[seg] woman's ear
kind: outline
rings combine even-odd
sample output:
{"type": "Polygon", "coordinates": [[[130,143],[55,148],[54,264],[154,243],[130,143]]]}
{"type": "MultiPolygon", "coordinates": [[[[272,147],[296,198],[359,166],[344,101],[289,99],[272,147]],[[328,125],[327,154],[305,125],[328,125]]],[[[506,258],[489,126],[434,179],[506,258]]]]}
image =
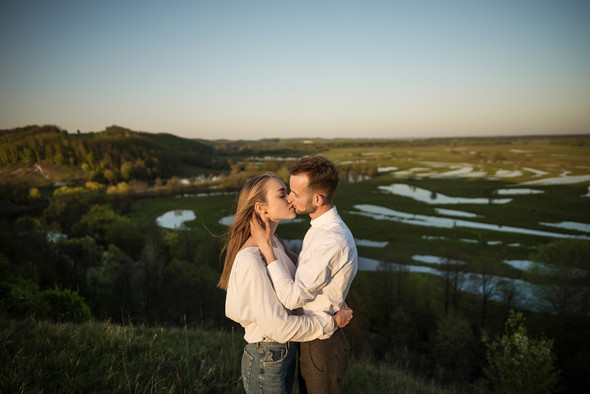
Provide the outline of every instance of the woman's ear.
{"type": "Polygon", "coordinates": [[[265,214],[267,213],[267,209],[265,205],[261,203],[255,203],[255,211],[260,215],[265,214]]]}

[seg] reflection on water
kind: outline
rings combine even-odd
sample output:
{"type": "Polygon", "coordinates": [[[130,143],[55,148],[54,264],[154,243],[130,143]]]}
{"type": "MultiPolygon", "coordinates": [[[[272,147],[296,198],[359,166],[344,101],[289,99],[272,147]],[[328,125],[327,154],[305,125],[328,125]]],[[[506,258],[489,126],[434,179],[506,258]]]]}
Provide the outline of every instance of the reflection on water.
{"type": "Polygon", "coordinates": [[[499,171],[498,169],[494,175],[494,177],[499,178],[508,178],[517,177],[522,175],[522,172],[518,170],[511,171],[505,170],[500,169],[499,171]]]}
{"type": "Polygon", "coordinates": [[[388,167],[379,167],[377,168],[377,172],[381,173],[386,172],[390,172],[398,170],[398,167],[390,166],[388,167]]]}
{"type": "Polygon", "coordinates": [[[192,210],[173,210],[175,211],[170,211],[162,215],[156,219],[156,223],[160,226],[164,228],[171,229],[178,229],[184,227],[184,222],[190,221],[195,219],[196,217],[192,210]]]}
{"type": "Polygon", "coordinates": [[[584,232],[590,232],[590,224],[581,223],[577,222],[565,221],[563,222],[555,223],[541,222],[540,224],[542,225],[573,230],[584,232]]]}
{"type": "MultiPolygon", "coordinates": [[[[443,257],[428,255],[413,255],[412,260],[423,263],[442,266],[438,268],[416,265],[392,263],[364,257],[358,256],[359,271],[381,271],[396,272],[423,273],[441,276],[446,274],[444,267],[448,260],[443,257]]],[[[540,305],[538,300],[532,295],[540,289],[540,285],[533,284],[519,279],[514,279],[505,277],[495,276],[491,279],[497,283],[502,282],[519,290],[517,305],[522,308],[539,311],[547,305],[540,305]]],[[[462,273],[468,276],[470,284],[460,290],[469,292],[473,294],[481,294],[481,285],[482,280],[481,275],[467,272],[462,273]]],[[[299,255],[302,245],[302,240],[298,239],[282,239],[286,247],[295,253],[299,255]]],[[[507,264],[514,266],[519,269],[526,269],[532,262],[521,260],[505,260],[507,264]]],[[[498,291],[492,297],[493,300],[502,301],[498,291]]],[[[465,265],[466,263],[460,260],[452,260],[455,265],[465,265]]],[[[358,243],[359,240],[354,240],[358,243]]]]}
{"type": "Polygon", "coordinates": [[[534,263],[534,262],[527,260],[504,260],[505,263],[517,269],[522,270],[528,270],[534,263]]]}
{"type": "Polygon", "coordinates": [[[418,201],[430,204],[435,204],[439,205],[444,204],[504,204],[509,203],[512,199],[477,198],[453,197],[447,196],[443,194],[413,186],[405,184],[393,184],[388,186],[379,186],[379,189],[396,195],[413,198],[418,201]]]}
{"type": "MultiPolygon", "coordinates": [[[[403,171],[398,171],[395,173],[396,177],[406,177],[411,176],[437,178],[482,178],[488,175],[487,171],[480,167],[476,168],[471,165],[440,162],[421,162],[431,168],[414,168],[403,171]],[[442,172],[432,171],[433,168],[446,168],[450,170],[442,172]]],[[[590,181],[590,175],[580,175],[570,176],[570,171],[563,171],[559,176],[532,180],[520,183],[523,185],[549,185],[572,184],[590,181]]],[[[548,174],[548,172],[526,167],[524,167],[520,170],[508,170],[500,169],[496,170],[494,174],[487,177],[489,179],[510,178],[519,177],[525,175],[522,171],[533,172],[532,178],[540,178],[548,174]]],[[[590,197],[590,189],[588,195],[590,197]]]]}
{"type": "Polygon", "coordinates": [[[421,176],[427,176],[433,178],[466,178],[481,177],[485,176],[488,172],[479,170],[475,171],[472,166],[451,165],[449,166],[452,170],[440,173],[435,173],[421,174],[421,176]]]}
{"type": "Polygon", "coordinates": [[[388,242],[380,242],[368,240],[360,239],[355,239],[355,244],[358,246],[370,247],[381,248],[387,246],[388,242]]]}
{"type": "Polygon", "coordinates": [[[496,194],[501,195],[520,195],[541,194],[545,192],[541,190],[539,190],[527,188],[507,188],[503,189],[499,189],[495,191],[496,194]]]}
{"type": "MultiPolygon", "coordinates": [[[[549,305],[533,296],[540,291],[542,285],[535,284],[518,279],[497,276],[493,276],[491,280],[497,283],[501,282],[508,286],[512,287],[518,291],[518,296],[515,301],[518,307],[534,311],[540,311],[545,309],[549,305]]],[[[385,262],[359,256],[359,271],[379,271],[396,272],[423,273],[441,276],[446,276],[446,270],[423,266],[409,265],[385,262]]],[[[460,290],[479,295],[482,293],[482,275],[474,273],[462,272],[467,276],[468,280],[467,285],[460,290]]],[[[421,256],[429,260],[428,263],[441,264],[442,259],[435,256],[421,256]]],[[[501,302],[501,292],[495,292],[491,297],[492,300],[501,302]]],[[[490,283],[490,278],[486,280],[490,283]]]]}
{"type": "MultiPolygon", "coordinates": [[[[437,256],[427,255],[413,255],[412,259],[419,262],[431,264],[439,264],[437,265],[445,264],[450,261],[446,258],[437,256]]],[[[463,264],[467,264],[463,261],[457,260],[453,260],[453,263],[462,265],[463,264]]]]}
{"type": "Polygon", "coordinates": [[[358,211],[349,211],[349,213],[370,217],[376,220],[386,220],[415,225],[442,228],[451,228],[460,227],[511,233],[515,233],[558,238],[577,238],[590,239],[589,237],[527,229],[515,227],[476,222],[471,221],[407,213],[369,204],[358,204],[353,207],[358,211]]]}
{"type": "Polygon", "coordinates": [[[547,172],[540,170],[533,169],[531,168],[523,167],[523,170],[534,173],[533,177],[535,178],[548,174],[547,172]]]}
{"type": "Polygon", "coordinates": [[[564,175],[557,177],[540,179],[521,183],[521,184],[526,185],[555,185],[572,184],[585,182],[590,181],[590,175],[570,176],[564,175]]]}
{"type": "Polygon", "coordinates": [[[435,211],[439,214],[447,216],[468,217],[475,218],[480,216],[476,214],[469,212],[440,208],[435,208],[435,211]]]}

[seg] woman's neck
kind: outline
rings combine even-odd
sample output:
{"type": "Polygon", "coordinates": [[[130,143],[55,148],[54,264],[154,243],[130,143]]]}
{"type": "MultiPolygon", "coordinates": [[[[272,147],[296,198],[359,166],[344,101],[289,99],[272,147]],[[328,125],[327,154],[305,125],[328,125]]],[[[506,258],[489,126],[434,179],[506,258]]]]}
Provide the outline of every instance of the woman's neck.
{"type": "MultiPolygon", "coordinates": [[[[249,247],[259,247],[250,235],[240,250],[249,247]]],[[[269,220],[271,233],[271,237],[273,237],[273,246],[276,246],[274,241],[274,237],[276,229],[279,223],[271,220],[269,220]]]]}

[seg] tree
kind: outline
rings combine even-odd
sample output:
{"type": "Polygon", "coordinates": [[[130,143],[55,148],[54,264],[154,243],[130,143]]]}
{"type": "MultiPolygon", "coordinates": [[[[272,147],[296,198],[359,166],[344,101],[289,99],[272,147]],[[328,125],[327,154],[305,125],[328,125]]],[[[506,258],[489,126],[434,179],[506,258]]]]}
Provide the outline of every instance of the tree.
{"type": "Polygon", "coordinates": [[[506,279],[500,279],[497,284],[497,289],[500,296],[507,310],[511,309],[515,306],[519,299],[519,292],[518,287],[515,281],[506,279]]]}
{"type": "Polygon", "coordinates": [[[564,239],[554,241],[540,247],[538,253],[532,257],[535,262],[529,270],[533,273],[539,275],[544,282],[542,286],[537,287],[536,294],[544,303],[549,312],[555,313],[559,316],[574,315],[586,316],[589,312],[590,294],[590,242],[582,239],[564,239]]]}
{"type": "Polygon", "coordinates": [[[444,259],[442,266],[444,270],[445,290],[445,313],[448,313],[449,309],[449,304],[452,300],[452,305],[455,310],[457,309],[459,296],[467,275],[462,271],[462,267],[465,263],[466,259],[465,256],[450,252],[444,259]]]}
{"type": "Polygon", "coordinates": [[[133,296],[134,280],[133,274],[134,270],[134,261],[115,245],[109,245],[108,249],[104,254],[101,266],[88,269],[88,278],[89,292],[92,293],[96,309],[102,309],[101,313],[111,317],[120,317],[127,318],[134,314],[134,300],[133,296]]]}
{"type": "Polygon", "coordinates": [[[481,310],[481,322],[482,328],[485,324],[485,322],[488,302],[497,291],[498,278],[495,274],[496,270],[493,261],[483,261],[480,265],[480,273],[472,273],[469,275],[472,285],[477,293],[481,294],[482,299],[481,310]]]}
{"type": "Polygon", "coordinates": [[[441,378],[447,378],[452,381],[467,379],[472,370],[473,360],[473,350],[476,341],[472,331],[467,321],[455,313],[448,314],[438,322],[438,327],[432,339],[432,353],[437,363],[437,375],[441,378]]]}
{"type": "Polygon", "coordinates": [[[62,275],[62,282],[68,286],[74,288],[80,288],[83,294],[86,290],[86,281],[88,269],[99,265],[104,249],[96,243],[95,239],[87,235],[80,238],[67,238],[63,239],[58,243],[59,249],[62,254],[63,258],[67,259],[68,263],[67,265],[70,270],[70,275],[62,275]]]}
{"type": "Polygon", "coordinates": [[[542,337],[537,340],[529,337],[524,323],[525,319],[520,311],[516,313],[512,310],[505,324],[504,334],[492,342],[485,332],[482,337],[482,341],[487,348],[487,358],[488,366],[483,368],[485,375],[494,392],[501,393],[526,393],[537,394],[550,393],[554,390],[559,378],[559,372],[554,365],[555,357],[552,351],[554,340],[542,337]]]}

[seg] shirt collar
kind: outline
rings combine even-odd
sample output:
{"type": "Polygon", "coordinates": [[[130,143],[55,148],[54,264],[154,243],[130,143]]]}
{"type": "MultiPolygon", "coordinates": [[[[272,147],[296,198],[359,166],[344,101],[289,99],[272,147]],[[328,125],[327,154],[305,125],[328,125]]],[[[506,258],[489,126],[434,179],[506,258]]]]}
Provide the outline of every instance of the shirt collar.
{"type": "Polygon", "coordinates": [[[311,226],[321,226],[326,223],[334,219],[338,214],[336,207],[337,206],[333,206],[331,209],[320,216],[310,221],[311,226]]]}

